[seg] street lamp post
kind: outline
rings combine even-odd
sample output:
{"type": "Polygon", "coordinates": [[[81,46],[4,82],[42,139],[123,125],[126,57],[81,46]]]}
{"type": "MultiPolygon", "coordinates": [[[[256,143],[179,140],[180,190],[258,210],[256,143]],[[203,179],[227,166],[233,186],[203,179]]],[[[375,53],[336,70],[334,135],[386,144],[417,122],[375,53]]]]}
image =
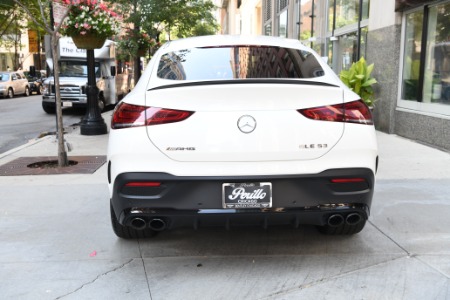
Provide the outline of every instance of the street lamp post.
{"type": "Polygon", "coordinates": [[[85,115],[80,125],[80,135],[101,135],[107,133],[107,127],[105,122],[101,115],[98,103],[98,89],[96,85],[95,66],[95,58],[93,49],[87,49],[87,68],[88,73],[87,94],[87,110],[85,115]]]}

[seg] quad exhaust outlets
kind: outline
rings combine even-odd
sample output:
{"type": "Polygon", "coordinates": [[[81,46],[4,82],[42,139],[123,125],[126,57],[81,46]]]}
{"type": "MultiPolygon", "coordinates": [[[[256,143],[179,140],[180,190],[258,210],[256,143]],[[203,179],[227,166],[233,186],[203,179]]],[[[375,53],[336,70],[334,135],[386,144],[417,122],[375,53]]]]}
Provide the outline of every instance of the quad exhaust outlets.
{"type": "Polygon", "coordinates": [[[362,215],[358,213],[351,213],[346,216],[339,214],[334,214],[328,217],[327,224],[332,227],[337,227],[343,225],[344,223],[348,225],[355,225],[362,221],[363,219],[362,215]]]}
{"type": "Polygon", "coordinates": [[[148,223],[145,219],[138,217],[136,217],[131,220],[130,225],[133,229],[139,230],[143,230],[148,227],[149,228],[155,231],[162,231],[166,229],[167,228],[167,224],[165,220],[160,218],[152,218],[148,223]]]}

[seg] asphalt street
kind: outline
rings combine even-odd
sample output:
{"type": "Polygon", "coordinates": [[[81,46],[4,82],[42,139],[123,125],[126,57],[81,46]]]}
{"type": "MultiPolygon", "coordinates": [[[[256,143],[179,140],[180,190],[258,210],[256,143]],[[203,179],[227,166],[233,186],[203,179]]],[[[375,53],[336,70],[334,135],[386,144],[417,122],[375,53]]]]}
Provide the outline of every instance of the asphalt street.
{"type": "MultiPolygon", "coordinates": [[[[0,298],[7,299],[248,299],[450,299],[450,154],[394,135],[378,133],[380,162],[370,220],[362,232],[353,236],[323,236],[312,227],[306,226],[296,229],[285,227],[223,229],[185,229],[163,232],[154,238],[128,241],[117,238],[111,230],[105,164],[92,175],[0,176],[0,298]]],[[[75,130],[65,137],[75,148],[69,155],[105,155],[108,135],[94,136],[82,136],[75,130]]],[[[19,157],[38,155],[57,155],[54,137],[49,136],[0,155],[0,165],[19,157]]],[[[107,122],[112,112],[102,114],[107,122]]]]}
{"type": "MultiPolygon", "coordinates": [[[[15,97],[11,99],[0,98],[0,154],[20,146],[45,134],[54,134],[56,131],[56,116],[44,112],[42,108],[42,96],[38,95],[33,95],[29,97],[15,97]]],[[[84,115],[83,111],[70,108],[63,110],[63,120],[65,129],[70,131],[73,124],[78,124],[84,115]]]]}

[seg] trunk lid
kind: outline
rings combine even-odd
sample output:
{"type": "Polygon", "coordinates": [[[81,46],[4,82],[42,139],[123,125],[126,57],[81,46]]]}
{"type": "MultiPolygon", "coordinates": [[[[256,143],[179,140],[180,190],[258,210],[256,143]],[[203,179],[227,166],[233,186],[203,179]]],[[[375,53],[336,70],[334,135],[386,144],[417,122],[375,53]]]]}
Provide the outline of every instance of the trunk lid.
{"type": "Polygon", "coordinates": [[[343,103],[343,92],[340,87],[313,83],[309,84],[259,84],[253,83],[202,84],[165,87],[147,91],[145,105],[170,109],[194,111],[193,115],[181,122],[159,125],[147,126],[148,138],[159,150],[173,160],[206,162],[211,161],[253,161],[274,161],[309,160],[321,157],[338,143],[344,131],[344,123],[311,120],[306,118],[297,111],[299,109],[343,103]]]}

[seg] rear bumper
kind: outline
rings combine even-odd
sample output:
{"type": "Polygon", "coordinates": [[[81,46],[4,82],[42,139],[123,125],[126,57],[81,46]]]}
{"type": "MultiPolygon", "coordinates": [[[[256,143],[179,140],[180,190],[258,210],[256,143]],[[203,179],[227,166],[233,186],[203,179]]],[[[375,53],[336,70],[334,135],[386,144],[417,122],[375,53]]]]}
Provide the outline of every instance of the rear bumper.
{"type": "Polygon", "coordinates": [[[167,228],[209,226],[260,225],[264,227],[272,225],[290,224],[297,226],[301,224],[320,225],[325,225],[330,216],[338,213],[345,219],[349,214],[357,213],[364,219],[368,219],[374,188],[374,174],[370,169],[360,168],[353,169],[335,169],[322,172],[318,174],[302,175],[201,177],[175,176],[165,173],[124,173],[117,176],[114,181],[111,203],[117,218],[122,225],[131,226],[134,219],[141,218],[147,225],[153,220],[164,220],[167,228]],[[260,209],[222,209],[222,183],[236,183],[238,182],[272,182],[272,208],[260,209]],[[147,182],[153,181],[162,182],[160,187],[128,187],[124,185],[129,182],[147,182]],[[363,178],[364,182],[354,182],[334,183],[330,180],[338,178],[363,178]]]}

